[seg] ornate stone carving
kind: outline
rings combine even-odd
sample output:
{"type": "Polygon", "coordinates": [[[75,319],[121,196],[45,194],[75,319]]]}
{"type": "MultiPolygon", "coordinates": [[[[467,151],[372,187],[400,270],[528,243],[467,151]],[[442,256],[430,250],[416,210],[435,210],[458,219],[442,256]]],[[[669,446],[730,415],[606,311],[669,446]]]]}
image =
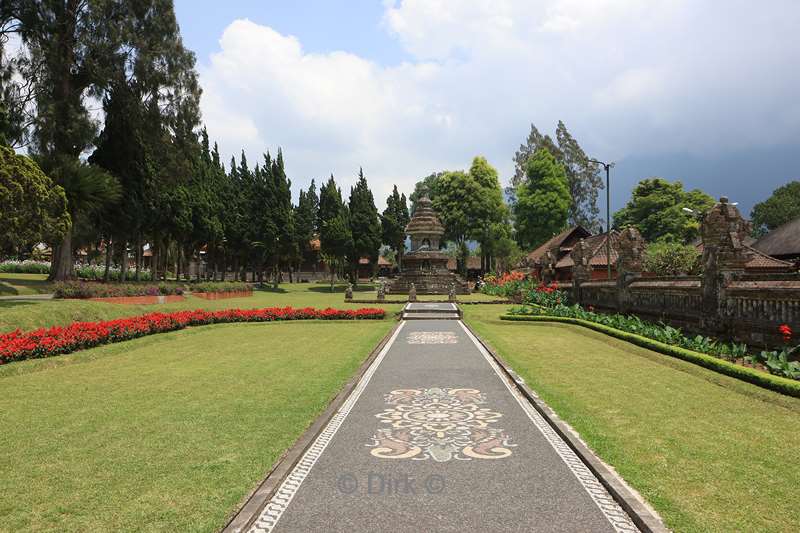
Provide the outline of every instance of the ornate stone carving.
{"type": "Polygon", "coordinates": [[[729,203],[727,197],[721,197],[719,202],[709,211],[702,218],[700,231],[704,247],[703,265],[717,271],[744,271],[746,263],[752,258],[752,252],[742,243],[751,230],[751,224],[742,217],[737,207],[729,203]]]}
{"type": "Polygon", "coordinates": [[[416,287],[414,283],[411,283],[410,285],[408,297],[408,301],[411,302],[415,302],[417,299],[417,294],[416,287]]]}
{"type": "Polygon", "coordinates": [[[385,300],[386,290],[385,284],[382,280],[378,285],[377,298],[380,302],[385,300]]]}
{"type": "Polygon", "coordinates": [[[644,251],[646,244],[644,239],[638,230],[633,227],[626,227],[620,234],[617,240],[612,242],[618,254],[617,267],[618,274],[622,277],[628,274],[638,274],[642,272],[643,268],[642,264],[644,251]]]}
{"type": "Polygon", "coordinates": [[[591,279],[592,269],[590,263],[592,252],[591,248],[587,242],[582,238],[575,246],[569,255],[573,260],[574,264],[573,271],[573,282],[577,285],[591,279]]]}
{"type": "Polygon", "coordinates": [[[448,294],[448,299],[451,303],[456,301],[456,288],[454,283],[451,283],[450,286],[448,294]]]}
{"type": "Polygon", "coordinates": [[[541,267],[541,271],[542,281],[547,284],[551,283],[555,280],[556,274],[556,270],[557,256],[553,249],[548,249],[542,257],[540,258],[539,263],[541,267]]]}
{"type": "Polygon", "coordinates": [[[348,285],[345,292],[345,299],[348,300],[352,300],[353,298],[353,286],[352,284],[348,284],[348,285]]]}

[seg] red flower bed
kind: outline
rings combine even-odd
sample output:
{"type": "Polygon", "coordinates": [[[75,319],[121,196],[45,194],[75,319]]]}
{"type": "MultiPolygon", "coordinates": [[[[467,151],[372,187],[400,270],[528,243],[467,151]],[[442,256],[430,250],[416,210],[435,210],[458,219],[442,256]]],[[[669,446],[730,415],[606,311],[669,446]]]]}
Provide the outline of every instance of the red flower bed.
{"type": "Polygon", "coordinates": [[[77,322],[65,327],[44,328],[29,332],[16,331],[0,335],[0,365],[11,362],[34,358],[43,358],[153,334],[177,330],[191,326],[224,323],[322,319],[327,320],[345,320],[382,319],[386,315],[383,309],[367,308],[352,310],[302,308],[302,309],[287,308],[229,309],[216,311],[196,310],[167,313],[154,313],[102,322],[77,322]]]}

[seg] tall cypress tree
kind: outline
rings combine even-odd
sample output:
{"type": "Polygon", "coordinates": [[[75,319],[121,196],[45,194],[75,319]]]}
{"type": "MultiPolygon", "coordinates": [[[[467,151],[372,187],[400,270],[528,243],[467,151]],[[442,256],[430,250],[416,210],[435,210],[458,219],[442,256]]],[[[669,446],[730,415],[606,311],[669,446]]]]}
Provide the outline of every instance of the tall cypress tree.
{"type": "Polygon", "coordinates": [[[331,291],[333,291],[336,272],[341,272],[347,262],[348,254],[352,253],[354,246],[349,217],[349,210],[342,200],[341,191],[336,184],[332,174],[330,178],[320,189],[320,204],[319,217],[321,250],[324,259],[330,268],[331,278],[331,291]]]}
{"type": "Polygon", "coordinates": [[[396,184],[392,193],[387,199],[387,207],[383,212],[381,219],[382,227],[382,234],[383,242],[387,244],[397,253],[398,265],[402,269],[402,258],[405,248],[405,229],[410,220],[405,194],[399,194],[396,184]]]}
{"type": "Polygon", "coordinates": [[[311,263],[316,267],[318,252],[312,248],[311,242],[318,234],[318,223],[319,201],[316,191],[315,181],[312,179],[307,191],[300,190],[298,205],[295,211],[295,234],[298,248],[304,260],[311,263]]]}
{"type": "Polygon", "coordinates": [[[273,222],[276,232],[276,252],[278,268],[285,266],[289,269],[290,281],[293,281],[292,277],[293,265],[297,259],[299,254],[295,232],[294,213],[291,198],[291,182],[286,175],[282,151],[279,147],[277,156],[272,163],[272,172],[274,199],[274,206],[272,212],[273,222]]]}
{"type": "Polygon", "coordinates": [[[367,257],[370,261],[374,271],[376,267],[381,244],[381,227],[377,209],[374,202],[374,198],[369,188],[362,169],[360,169],[357,183],[351,190],[349,201],[350,223],[354,246],[351,261],[351,270],[354,281],[357,277],[358,260],[362,257],[367,257]]]}

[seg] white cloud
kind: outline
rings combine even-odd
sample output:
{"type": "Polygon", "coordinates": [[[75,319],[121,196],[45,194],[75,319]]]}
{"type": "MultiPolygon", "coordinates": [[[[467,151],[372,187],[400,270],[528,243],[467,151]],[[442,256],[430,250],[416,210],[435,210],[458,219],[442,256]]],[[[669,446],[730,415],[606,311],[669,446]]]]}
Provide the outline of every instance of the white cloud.
{"type": "Polygon", "coordinates": [[[412,60],[398,65],[381,65],[345,51],[307,53],[298,39],[243,19],[231,23],[220,39],[221,50],[201,65],[204,119],[227,157],[244,147],[250,156],[283,146],[290,175],[303,187],[311,177],[322,179],[332,171],[347,189],[362,165],[381,205],[393,182],[408,193],[416,180],[434,170],[466,167],[473,155],[484,154],[507,178],[512,172],[511,157],[533,121],[541,130],[551,131],[560,118],[593,155],[609,159],[674,151],[725,153],[747,146],[798,143],[800,125],[797,96],[800,92],[800,44],[795,29],[800,26],[800,4],[787,0],[777,0],[757,9],[745,1],[653,0],[406,0],[385,2],[383,28],[407,50],[412,60]]]}

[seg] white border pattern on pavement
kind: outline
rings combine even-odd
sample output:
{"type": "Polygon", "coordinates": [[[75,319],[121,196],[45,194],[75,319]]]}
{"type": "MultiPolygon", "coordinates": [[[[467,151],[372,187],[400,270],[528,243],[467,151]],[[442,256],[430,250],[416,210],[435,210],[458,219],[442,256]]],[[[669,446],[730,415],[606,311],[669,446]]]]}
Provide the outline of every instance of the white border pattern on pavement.
{"type": "Polygon", "coordinates": [[[524,396],[511,384],[494,359],[466,326],[463,322],[458,321],[462,328],[481,353],[533,423],[550,444],[588,493],[615,530],[619,532],[635,532],[639,531],[628,515],[611,496],[605,488],[575,453],[553,429],[537,410],[533,408],[524,396]]]}
{"type": "Polygon", "coordinates": [[[405,324],[402,321],[389,340],[364,374],[348,398],[326,426],[280,486],[248,531],[248,533],[264,532],[268,533],[272,531],[283,514],[312,468],[326,448],[364,390],[405,324]]]}

